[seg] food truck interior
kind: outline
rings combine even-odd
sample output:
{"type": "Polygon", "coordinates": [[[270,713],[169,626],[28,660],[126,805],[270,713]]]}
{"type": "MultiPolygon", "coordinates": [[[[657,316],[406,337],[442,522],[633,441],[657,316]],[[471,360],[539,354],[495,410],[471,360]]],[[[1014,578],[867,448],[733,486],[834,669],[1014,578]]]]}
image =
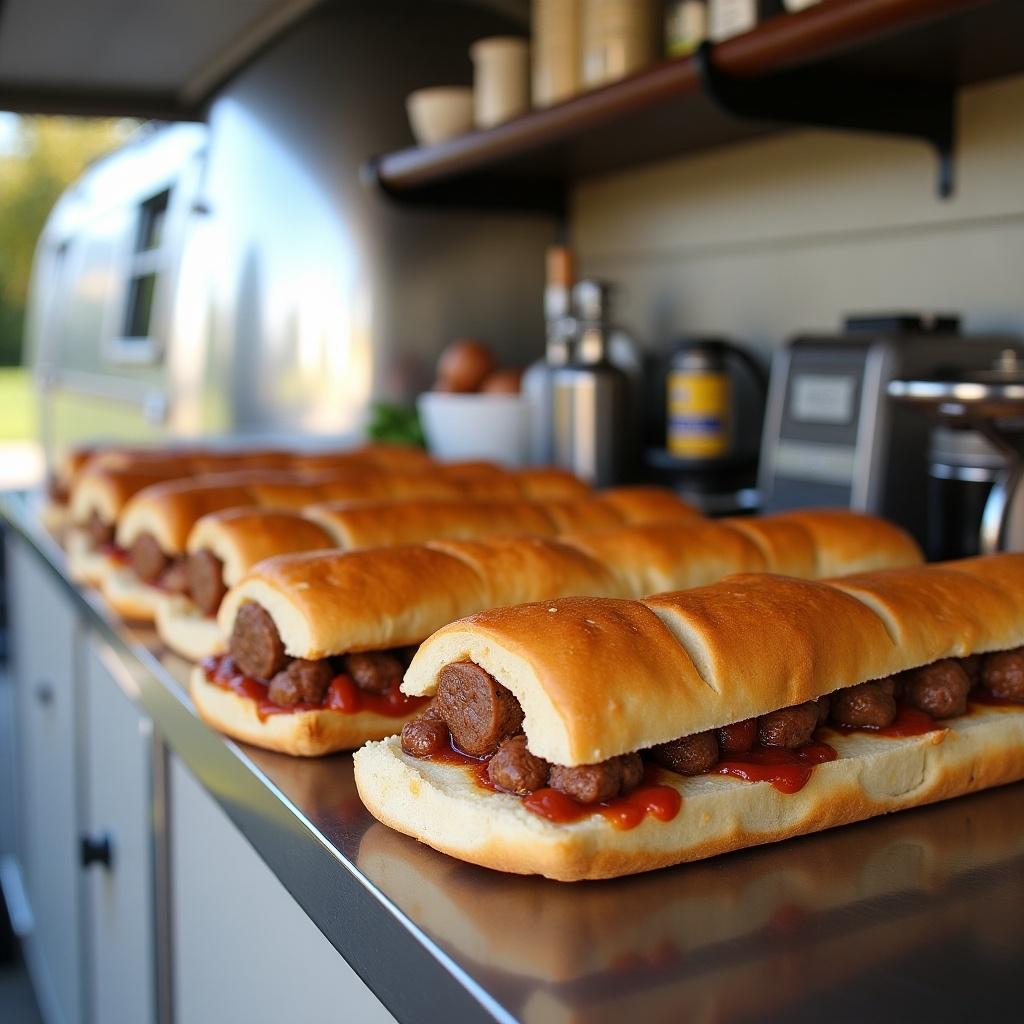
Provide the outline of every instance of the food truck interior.
{"type": "Polygon", "coordinates": [[[251,1020],[595,1022],[639,1017],[727,1021],[1013,1017],[1024,948],[1021,914],[1024,702],[1024,485],[1024,5],[1018,0],[37,0],[0,0],[0,112],[134,119],[127,141],[91,164],[52,207],[35,248],[24,336],[45,479],[0,496],[0,1018],[62,1024],[251,1020]],[[729,775],[732,727],[751,723],[750,751],[799,775],[729,775]],[[893,713],[883,724],[844,719],[835,694],[864,687],[893,713]],[[769,718],[801,707],[814,719],[800,743],[772,743],[769,718]],[[485,693],[494,735],[471,750],[467,693],[485,693]],[[700,735],[714,748],[710,766],[680,773],[675,745],[700,735]],[[674,671],[693,688],[669,707],[658,685],[674,671]],[[935,698],[963,685],[957,710],[936,712],[935,698]],[[661,837],[689,816],[693,830],[675,847],[661,837]],[[743,789],[750,806],[704,806],[743,789]],[[568,773],[595,768],[594,796],[568,773]],[[845,765],[861,797],[843,805],[845,765]],[[727,592],[764,612],[744,619],[727,592]]]}

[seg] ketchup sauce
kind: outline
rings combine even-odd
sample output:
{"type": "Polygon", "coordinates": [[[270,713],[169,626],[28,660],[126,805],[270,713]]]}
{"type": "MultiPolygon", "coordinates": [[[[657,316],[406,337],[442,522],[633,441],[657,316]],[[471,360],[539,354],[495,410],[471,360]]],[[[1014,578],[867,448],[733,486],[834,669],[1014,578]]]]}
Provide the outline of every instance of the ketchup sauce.
{"type": "Polygon", "coordinates": [[[328,709],[350,714],[365,710],[390,717],[406,717],[430,700],[425,697],[408,697],[400,691],[400,680],[396,680],[384,693],[371,693],[360,690],[350,676],[344,673],[334,677],[321,704],[302,702],[284,706],[269,700],[268,685],[245,675],[237,670],[230,655],[218,655],[204,659],[202,665],[206,678],[209,682],[255,702],[258,716],[261,722],[271,715],[328,709]]]}
{"type": "Polygon", "coordinates": [[[555,789],[543,788],[522,798],[523,805],[534,814],[556,823],[572,823],[596,814],[600,815],[617,829],[628,830],[637,827],[648,815],[662,822],[668,822],[675,818],[682,805],[682,797],[675,788],[657,783],[659,770],[647,765],[642,783],[627,794],[594,804],[584,804],[555,789]]]}
{"type": "Polygon", "coordinates": [[[220,655],[204,659],[202,665],[207,681],[253,701],[256,706],[257,716],[262,723],[271,715],[284,714],[317,709],[318,705],[302,703],[286,706],[279,705],[269,699],[267,685],[243,674],[236,669],[230,656],[220,655]]]}
{"type": "Polygon", "coordinates": [[[430,697],[414,697],[405,695],[400,689],[401,679],[396,679],[383,693],[374,693],[361,690],[349,675],[342,673],[333,678],[324,701],[323,707],[348,713],[355,713],[359,711],[368,711],[388,717],[405,717],[430,701],[430,697]]]}
{"type": "MultiPolygon", "coordinates": [[[[666,822],[672,820],[678,813],[682,804],[682,796],[674,788],[658,783],[659,769],[655,766],[647,765],[643,781],[639,786],[627,794],[597,804],[585,804],[553,788],[542,788],[520,798],[527,810],[554,823],[572,823],[598,813],[618,829],[627,830],[638,826],[648,814],[658,820],[666,822]]],[[[490,756],[479,758],[466,754],[450,743],[448,747],[429,755],[425,760],[464,766],[480,787],[495,792],[504,792],[491,781],[487,770],[490,756]]]]}
{"type": "Polygon", "coordinates": [[[945,728],[941,723],[925,712],[906,704],[899,704],[894,722],[887,726],[848,726],[830,723],[829,728],[842,735],[864,732],[874,735],[895,738],[904,738],[922,735],[945,728]]]}
{"type": "Polygon", "coordinates": [[[102,554],[112,559],[122,565],[127,565],[130,560],[130,555],[128,550],[123,548],[112,542],[100,545],[99,550],[102,554]]]}
{"type": "Polygon", "coordinates": [[[778,791],[789,794],[796,793],[806,785],[815,765],[836,760],[838,755],[834,748],[822,742],[813,742],[796,749],[757,747],[746,753],[730,755],[719,762],[711,773],[731,776],[751,782],[770,782],[778,791]]]}

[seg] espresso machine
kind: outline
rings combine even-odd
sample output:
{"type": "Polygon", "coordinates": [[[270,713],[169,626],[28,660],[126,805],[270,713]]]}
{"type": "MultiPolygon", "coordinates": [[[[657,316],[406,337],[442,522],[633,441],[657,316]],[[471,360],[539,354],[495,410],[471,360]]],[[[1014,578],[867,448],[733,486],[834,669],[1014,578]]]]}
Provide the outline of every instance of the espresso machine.
{"type": "Polygon", "coordinates": [[[1024,358],[1024,344],[1012,336],[963,334],[956,315],[928,316],[908,313],[850,316],[841,335],[805,335],[794,337],[773,359],[758,482],[765,511],[814,506],[841,506],[881,515],[904,526],[929,548],[929,455],[934,421],[920,414],[914,403],[890,399],[889,386],[894,381],[961,381],[990,372],[1008,358],[1024,358]]]}

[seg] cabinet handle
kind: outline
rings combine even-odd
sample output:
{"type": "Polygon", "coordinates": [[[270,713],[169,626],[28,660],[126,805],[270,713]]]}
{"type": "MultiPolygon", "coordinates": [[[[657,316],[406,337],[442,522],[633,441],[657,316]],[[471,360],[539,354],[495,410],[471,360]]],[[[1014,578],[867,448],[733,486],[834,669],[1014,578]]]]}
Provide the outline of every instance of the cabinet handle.
{"type": "Polygon", "coordinates": [[[111,839],[107,833],[97,836],[82,835],[80,839],[80,859],[82,868],[87,868],[95,864],[101,865],[107,870],[111,870],[113,857],[113,847],[111,839]]]}
{"type": "Polygon", "coordinates": [[[33,692],[37,702],[42,706],[47,707],[53,704],[55,697],[55,690],[51,683],[44,681],[39,681],[35,684],[33,692]]]}

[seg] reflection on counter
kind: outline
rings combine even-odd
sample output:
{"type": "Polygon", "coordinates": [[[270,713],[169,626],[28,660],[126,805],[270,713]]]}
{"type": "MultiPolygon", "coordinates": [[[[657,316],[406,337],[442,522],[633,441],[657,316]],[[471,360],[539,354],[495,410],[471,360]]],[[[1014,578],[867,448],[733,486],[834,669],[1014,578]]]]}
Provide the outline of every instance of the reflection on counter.
{"type": "Polygon", "coordinates": [[[901,999],[932,944],[943,942],[943,960],[955,959],[966,977],[983,968],[992,948],[1012,949],[1019,936],[1019,908],[1024,897],[1024,835],[1017,824],[1024,813],[1024,784],[887,819],[632,879],[565,886],[538,879],[507,876],[456,862],[376,823],[367,830],[358,849],[357,867],[446,950],[494,975],[494,987],[516,992],[523,1021],[610,1022],[640,1013],[645,1021],[693,1020],[722,1022],[786,1012],[793,1019],[817,1019],[816,997],[846,984],[853,993],[869,973],[873,993],[895,984],[901,999]]]}

